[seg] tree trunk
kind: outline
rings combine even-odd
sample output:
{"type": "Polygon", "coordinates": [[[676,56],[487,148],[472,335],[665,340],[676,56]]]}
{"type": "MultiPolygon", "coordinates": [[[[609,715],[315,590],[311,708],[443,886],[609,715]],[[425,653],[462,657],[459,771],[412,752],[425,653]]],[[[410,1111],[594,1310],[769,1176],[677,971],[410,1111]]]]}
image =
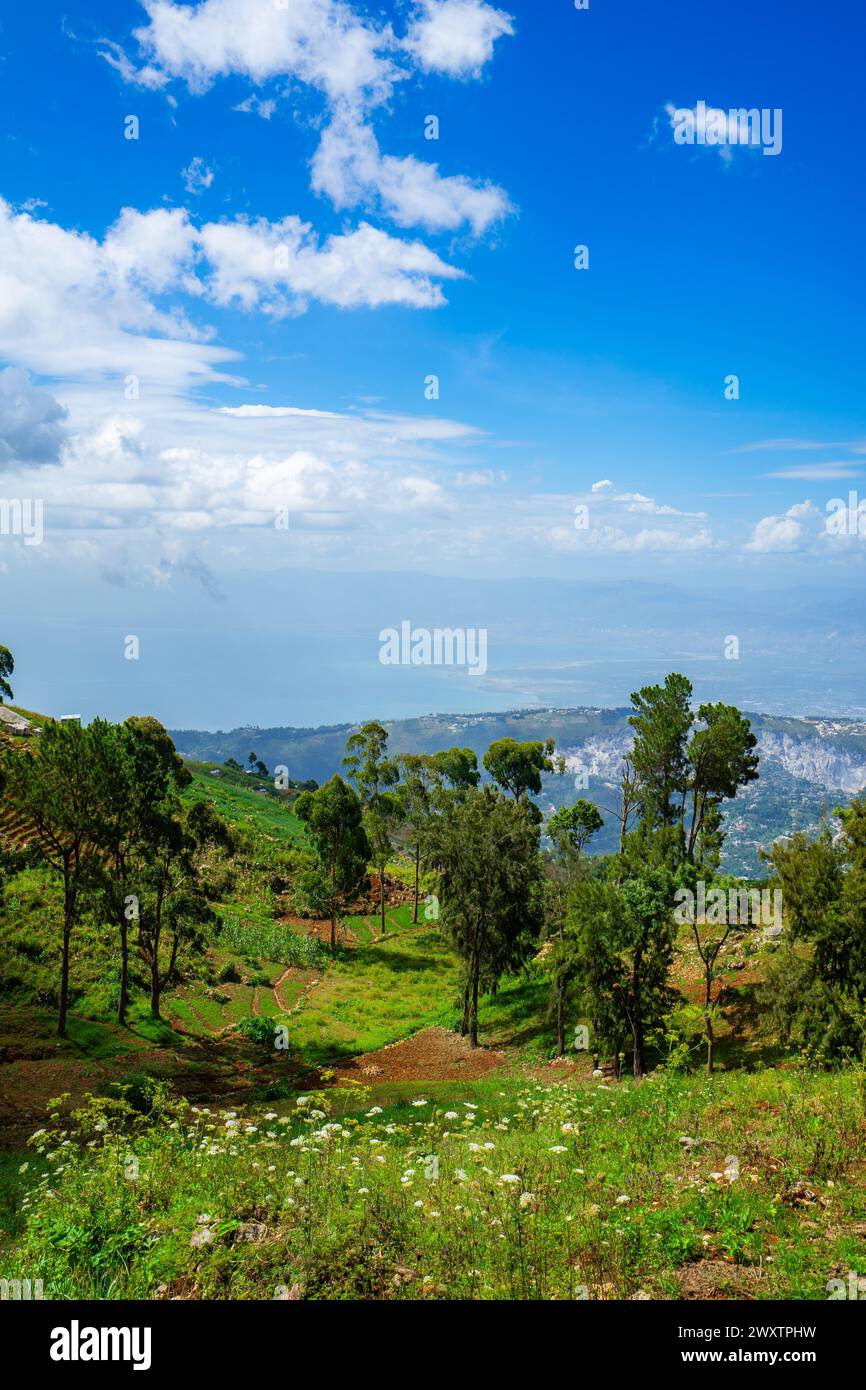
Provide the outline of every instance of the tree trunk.
{"type": "Polygon", "coordinates": [[[64,865],[64,911],[61,974],[58,1022],[58,1035],[65,1038],[68,1006],[70,941],[75,909],[75,892],[70,882],[68,866],[64,865]]]}
{"type": "Polygon", "coordinates": [[[119,917],[120,945],[121,960],[117,1020],[121,1026],[125,1026],[128,995],[128,969],[129,961],[128,938],[128,924],[125,914],[124,906],[121,906],[119,917]]]}
{"type": "Polygon", "coordinates": [[[564,1036],[564,996],[565,992],[564,985],[561,984],[558,989],[557,1004],[557,1055],[561,1058],[564,1054],[565,1049],[564,1036]]]}
{"type": "Polygon", "coordinates": [[[468,975],[463,995],[462,1015],[460,1032],[462,1037],[465,1037],[468,1030],[469,1009],[470,987],[470,981],[468,975]]]}
{"type": "Polygon", "coordinates": [[[384,937],[386,929],[385,924],[385,898],[384,875],[384,864],[380,870],[380,912],[381,934],[384,937]]]}
{"type": "Polygon", "coordinates": [[[642,1079],[644,1072],[644,1043],[642,1026],[637,1021],[633,1026],[633,1072],[635,1080],[638,1081],[642,1079]]]}
{"type": "Polygon", "coordinates": [[[420,851],[420,845],[416,845],[415,862],[414,904],[413,919],[413,924],[417,924],[418,920],[419,894],[420,851]]]}
{"type": "Polygon", "coordinates": [[[470,1018],[470,1044],[472,1048],[478,1048],[478,1019],[477,1021],[480,961],[476,961],[473,972],[471,1009],[470,1018]]]}
{"type": "Polygon", "coordinates": [[[332,912],[330,919],[330,944],[333,950],[336,945],[336,923],[335,914],[332,912]]]}
{"type": "Polygon", "coordinates": [[[712,1023],[711,1013],[709,1011],[705,1013],[705,1020],[707,1047],[707,1057],[706,1070],[707,1076],[713,1075],[714,1053],[714,1045],[715,1041],[712,1023]]]}
{"type": "Polygon", "coordinates": [[[151,983],[150,994],[150,1004],[151,1016],[155,1019],[160,1019],[161,986],[160,981],[158,953],[155,942],[150,964],[151,983]]]}
{"type": "Polygon", "coordinates": [[[71,928],[71,923],[65,916],[63,931],[62,957],[58,1025],[58,1034],[62,1037],[66,1037],[66,1025],[68,1002],[69,964],[69,952],[71,928]]]}

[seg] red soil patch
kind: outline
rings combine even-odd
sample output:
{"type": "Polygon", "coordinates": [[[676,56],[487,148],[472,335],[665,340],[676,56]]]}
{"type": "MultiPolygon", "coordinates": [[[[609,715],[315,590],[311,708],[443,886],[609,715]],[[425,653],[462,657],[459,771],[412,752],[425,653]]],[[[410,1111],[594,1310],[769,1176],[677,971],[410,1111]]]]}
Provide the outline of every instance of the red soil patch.
{"type": "Polygon", "coordinates": [[[336,1070],[336,1081],[353,1081],[367,1084],[391,1081],[425,1081],[469,1079],[485,1075],[507,1064],[508,1060],[505,1054],[482,1047],[473,1049],[467,1040],[443,1028],[427,1028],[409,1038],[356,1058],[336,1070]]]}

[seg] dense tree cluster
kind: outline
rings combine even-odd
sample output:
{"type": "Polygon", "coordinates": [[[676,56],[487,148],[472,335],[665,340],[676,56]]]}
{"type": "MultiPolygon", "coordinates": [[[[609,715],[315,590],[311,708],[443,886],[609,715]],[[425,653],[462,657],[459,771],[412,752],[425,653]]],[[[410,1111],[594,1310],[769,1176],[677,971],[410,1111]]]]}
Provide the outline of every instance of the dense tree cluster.
{"type": "MultiPolygon", "coordinates": [[[[292,857],[292,888],[307,912],[329,922],[331,948],[339,946],[341,920],[356,907],[374,869],[380,934],[387,935],[386,886],[396,856],[410,858],[414,922],[430,921],[449,938],[463,966],[459,1011],[461,1032],[479,1044],[479,1001],[509,975],[540,965],[548,978],[557,1052],[565,1053],[573,1025],[576,1041],[619,1074],[628,1057],[636,1079],[650,1066],[677,1002],[670,983],[679,931],[674,908],[681,894],[729,882],[718,872],[724,837],[723,805],[758,776],[757,744],[748,719],[730,704],[693,704],[691,684],[680,674],[632,695],[633,744],[623,762],[617,806],[604,808],[583,797],[545,816],[536,799],[565,764],[551,742],[498,739],[479,760],[470,748],[393,755],[386,726],[371,720],[349,735],[342,775],[300,791],[291,805],[307,833],[292,857]],[[619,828],[615,853],[592,853],[592,842],[605,825],[604,810],[619,828]]],[[[214,921],[209,867],[235,850],[234,836],[209,803],[182,796],[191,779],[165,729],[153,718],[129,718],[123,724],[46,721],[38,737],[6,738],[0,747],[3,839],[39,856],[58,884],[59,1031],[66,1031],[74,937],[84,909],[95,914],[115,943],[117,967],[116,1015],[126,1020],[132,979],[144,980],[153,1015],[214,921]]],[[[866,1016],[866,802],[842,810],[836,835],[828,827],[813,841],[800,834],[776,846],[768,858],[785,903],[788,932],[772,970],[769,1006],[783,1031],[826,1059],[863,1049],[866,1016]]],[[[716,1016],[722,984],[721,954],[733,924],[709,917],[691,922],[692,947],[701,966],[707,1071],[713,1070],[716,1016]]],[[[11,698],[12,653],[0,646],[0,694],[11,698]]],[[[249,768],[263,776],[268,768],[251,750],[249,768]]]]}

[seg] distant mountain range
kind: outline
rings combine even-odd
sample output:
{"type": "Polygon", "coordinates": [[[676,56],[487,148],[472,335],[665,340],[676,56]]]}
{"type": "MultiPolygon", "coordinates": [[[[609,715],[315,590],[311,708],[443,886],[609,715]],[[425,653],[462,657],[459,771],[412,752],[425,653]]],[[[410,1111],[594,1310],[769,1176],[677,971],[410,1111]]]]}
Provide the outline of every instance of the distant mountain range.
{"type": "MultiPolygon", "coordinates": [[[[761,778],[742,792],[727,812],[726,869],[745,876],[763,872],[759,852],[780,836],[799,830],[814,831],[823,819],[866,788],[866,722],[818,717],[798,718],[749,713],[761,753],[761,778]]],[[[604,810],[616,805],[616,785],[623,756],[632,743],[627,709],[570,708],[518,710],[503,713],[430,715],[417,718],[384,722],[389,731],[391,752],[432,752],[455,745],[471,747],[480,758],[492,741],[508,736],[520,740],[555,738],[558,752],[566,757],[567,774],[546,777],[540,802],[546,812],[584,795],[604,810]]],[[[225,733],[175,729],[171,734],[180,753],[190,759],[221,763],[230,757],[245,765],[251,750],[272,769],[283,764],[293,779],[324,781],[340,769],[347,737],[358,724],[343,724],[309,729],[241,727],[225,733]]],[[[617,836],[612,814],[594,845],[599,852],[614,848],[617,836]]]]}

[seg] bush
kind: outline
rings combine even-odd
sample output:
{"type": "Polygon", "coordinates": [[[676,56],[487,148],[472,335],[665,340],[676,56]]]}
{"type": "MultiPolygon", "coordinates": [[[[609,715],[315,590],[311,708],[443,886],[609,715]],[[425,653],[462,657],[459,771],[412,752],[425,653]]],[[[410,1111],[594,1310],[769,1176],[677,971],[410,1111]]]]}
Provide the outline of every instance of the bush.
{"type": "Polygon", "coordinates": [[[268,1051],[274,1050],[278,1026],[273,1020],[260,1016],[250,1015],[240,1020],[235,1027],[235,1031],[248,1038],[268,1051]]]}

